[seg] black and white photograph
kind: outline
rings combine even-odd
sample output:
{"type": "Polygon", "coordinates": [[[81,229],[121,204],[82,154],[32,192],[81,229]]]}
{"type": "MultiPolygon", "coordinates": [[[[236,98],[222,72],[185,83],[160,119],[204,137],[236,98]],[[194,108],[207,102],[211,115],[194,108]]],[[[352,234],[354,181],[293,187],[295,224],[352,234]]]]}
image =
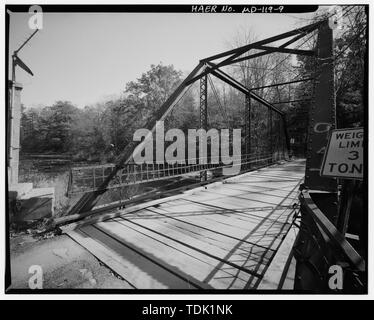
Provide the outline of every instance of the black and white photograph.
{"type": "MultiPolygon", "coordinates": [[[[5,295],[72,294],[201,294],[282,295],[287,294],[368,295],[369,225],[368,189],[369,63],[369,5],[304,3],[294,4],[78,4],[4,4],[5,36],[4,149],[4,227],[5,295]]],[[[210,314],[227,314],[231,307],[216,305],[210,314]]],[[[142,311],[143,315],[161,312],[150,307],[142,311]]],[[[172,318],[177,311],[171,308],[164,315],[172,318]]],[[[196,312],[195,307],[187,307],[184,312],[196,312]]]]}

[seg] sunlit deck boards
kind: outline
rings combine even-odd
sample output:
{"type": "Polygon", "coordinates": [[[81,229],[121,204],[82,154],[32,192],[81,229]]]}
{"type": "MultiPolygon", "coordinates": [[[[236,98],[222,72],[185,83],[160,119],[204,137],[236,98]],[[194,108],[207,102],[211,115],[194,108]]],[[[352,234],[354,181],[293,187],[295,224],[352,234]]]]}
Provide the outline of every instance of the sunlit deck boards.
{"type": "Polygon", "coordinates": [[[166,199],[162,203],[148,207],[72,231],[69,235],[131,284],[136,289],[253,289],[257,287],[289,228],[294,212],[292,205],[297,202],[298,187],[303,178],[304,170],[304,162],[296,161],[252,172],[230,179],[225,184],[217,183],[205,189],[201,188],[172,199],[166,199]]]}

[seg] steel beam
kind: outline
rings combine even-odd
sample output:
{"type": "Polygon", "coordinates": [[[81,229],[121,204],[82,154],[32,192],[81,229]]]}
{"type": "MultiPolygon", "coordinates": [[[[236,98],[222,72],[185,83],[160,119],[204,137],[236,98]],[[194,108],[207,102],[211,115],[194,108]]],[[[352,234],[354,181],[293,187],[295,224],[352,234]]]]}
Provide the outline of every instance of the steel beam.
{"type": "MultiPolygon", "coordinates": [[[[318,28],[322,22],[320,21],[298,29],[295,29],[285,33],[259,41],[234,49],[200,60],[201,62],[206,63],[221,58],[231,55],[230,57],[220,62],[212,67],[211,69],[215,70],[223,66],[235,63],[244,60],[248,59],[248,57],[237,59],[236,58],[240,56],[246,52],[258,46],[266,44],[296,35],[302,34],[304,36],[318,28]]],[[[192,83],[197,80],[203,76],[209,73],[209,69],[203,73],[191,80],[192,83]]],[[[266,55],[270,52],[257,53],[256,56],[266,55]]],[[[289,45],[290,44],[298,39],[293,38],[289,41],[289,45]]],[[[281,48],[286,47],[283,44],[281,48]]],[[[251,57],[254,58],[255,56],[251,57]]]]}
{"type": "Polygon", "coordinates": [[[280,40],[288,37],[294,35],[298,34],[302,32],[305,32],[304,36],[305,35],[307,34],[306,30],[310,29],[309,33],[319,26],[320,22],[319,22],[312,25],[306,26],[304,28],[296,29],[286,33],[257,42],[253,44],[250,44],[246,46],[239,48],[236,53],[217,64],[216,68],[233,63],[233,60],[245,53],[256,46],[265,44],[280,40]]]}
{"type": "Polygon", "coordinates": [[[336,112],[335,99],[333,53],[333,31],[329,26],[327,20],[325,23],[321,25],[318,33],[317,46],[318,55],[317,60],[316,80],[314,88],[314,100],[311,105],[309,112],[309,122],[307,148],[307,154],[305,178],[305,185],[310,189],[334,192],[338,191],[336,179],[324,177],[320,177],[320,171],[325,150],[330,130],[336,128],[336,112]]]}
{"type": "MultiPolygon", "coordinates": [[[[251,98],[249,94],[246,94],[245,97],[245,140],[246,154],[247,156],[251,154],[251,98]]],[[[251,165],[249,164],[246,166],[248,167],[251,165]]]]}
{"type": "MultiPolygon", "coordinates": [[[[227,56],[232,55],[229,59],[233,59],[238,56],[239,56],[252,48],[256,45],[261,45],[266,44],[287,38],[296,35],[303,33],[304,36],[318,28],[321,23],[321,21],[296,29],[289,31],[279,35],[275,36],[250,44],[218,54],[209,57],[201,60],[202,62],[206,62],[222,58],[227,56]]],[[[218,63],[217,67],[221,66],[218,63]]]]}
{"type": "Polygon", "coordinates": [[[264,46],[260,45],[262,46],[256,46],[255,48],[260,50],[264,50],[270,53],[276,52],[293,54],[309,56],[315,56],[315,51],[311,50],[307,50],[293,49],[288,48],[274,47],[264,46]]]}
{"type": "Polygon", "coordinates": [[[204,76],[200,81],[200,128],[207,130],[207,87],[208,89],[207,80],[207,76],[204,76]]]}
{"type": "Polygon", "coordinates": [[[223,66],[230,64],[238,63],[244,61],[251,59],[252,59],[263,56],[268,54],[270,53],[266,51],[262,51],[264,52],[261,52],[247,56],[246,56],[239,58],[236,59],[232,61],[231,62],[224,65],[223,66]]]}
{"type": "MultiPolygon", "coordinates": [[[[270,153],[272,156],[273,158],[273,124],[272,126],[273,119],[273,115],[270,109],[268,109],[268,119],[269,125],[268,129],[269,131],[269,137],[270,153]]],[[[272,158],[271,161],[272,163],[272,158]]]]}
{"type": "Polygon", "coordinates": [[[319,208],[312,198],[310,194],[306,189],[300,195],[302,207],[305,208],[307,214],[309,214],[314,220],[317,225],[320,226],[321,230],[326,233],[326,234],[333,245],[340,250],[351,266],[359,271],[364,272],[366,268],[366,264],[365,261],[345,238],[343,234],[341,234],[326,216],[319,208]]]}
{"type": "Polygon", "coordinates": [[[297,83],[307,81],[314,80],[314,78],[306,78],[302,79],[296,80],[284,82],[270,85],[261,86],[253,88],[251,88],[251,91],[266,88],[280,86],[288,84],[297,83]]]}
{"type": "MultiPolygon", "coordinates": [[[[115,160],[116,166],[100,186],[99,186],[98,190],[83,195],[71,209],[68,214],[77,214],[91,210],[95,205],[99,196],[105,193],[107,187],[112,180],[123,165],[131,161],[133,152],[138,143],[139,142],[131,141],[125,148],[119,157],[115,160]]],[[[150,128],[152,133],[156,130],[156,120],[164,120],[173,108],[177,102],[179,97],[186,91],[188,87],[187,82],[202,70],[204,64],[200,62],[159,109],[157,111],[153,117],[149,120],[145,126],[145,128],[150,128]]]]}
{"type": "Polygon", "coordinates": [[[284,101],[276,102],[272,102],[273,105],[277,104],[290,103],[297,102],[310,101],[311,99],[312,98],[308,98],[306,99],[302,99],[292,100],[284,101]]]}
{"type": "Polygon", "coordinates": [[[233,87],[245,94],[250,94],[251,98],[257,101],[263,105],[282,115],[283,115],[283,112],[261,97],[250,90],[227,74],[220,70],[216,70],[211,72],[213,75],[232,86],[233,87]]]}
{"type": "MultiPolygon", "coordinates": [[[[207,93],[208,87],[207,79],[207,75],[200,79],[200,128],[205,130],[206,132],[208,128],[207,110],[208,106],[207,101],[208,103],[208,97],[207,93]]],[[[204,148],[208,146],[203,146],[203,142],[200,138],[199,141],[199,163],[200,165],[201,161],[202,148],[204,148]]],[[[207,171],[202,171],[204,172],[200,172],[200,181],[206,181],[207,179],[207,171]]],[[[208,154],[206,151],[206,156],[208,156],[208,154]]]]}
{"type": "Polygon", "coordinates": [[[259,57],[276,52],[280,52],[292,54],[302,55],[311,56],[315,56],[315,52],[313,51],[307,50],[303,50],[289,49],[278,47],[277,49],[276,47],[258,46],[259,47],[255,49],[258,49],[265,50],[265,51],[239,58],[237,58],[234,60],[226,62],[221,64],[220,67],[228,65],[259,57]]]}
{"type": "Polygon", "coordinates": [[[283,48],[284,48],[293,43],[299,40],[305,36],[306,34],[304,33],[302,33],[294,37],[288,41],[278,47],[283,48]]]}
{"type": "Polygon", "coordinates": [[[310,50],[303,50],[293,49],[278,47],[272,47],[260,45],[253,45],[253,49],[265,50],[262,52],[256,53],[254,54],[233,60],[227,60],[226,62],[222,62],[216,65],[213,65],[209,68],[203,73],[195,77],[196,78],[191,79],[190,83],[192,83],[210,72],[219,68],[228,65],[255,58],[276,52],[286,53],[300,55],[311,56],[315,56],[316,54],[314,51],[310,50]]]}

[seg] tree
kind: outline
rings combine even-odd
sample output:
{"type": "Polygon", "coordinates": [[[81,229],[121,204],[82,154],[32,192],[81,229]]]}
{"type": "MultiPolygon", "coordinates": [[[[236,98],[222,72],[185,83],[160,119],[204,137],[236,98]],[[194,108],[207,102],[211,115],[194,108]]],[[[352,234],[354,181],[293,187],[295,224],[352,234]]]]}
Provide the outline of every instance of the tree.
{"type": "MultiPolygon", "coordinates": [[[[336,99],[337,121],[337,128],[353,127],[357,125],[362,126],[364,123],[364,83],[365,61],[365,55],[367,48],[366,39],[364,31],[367,23],[364,7],[358,6],[343,8],[347,12],[344,16],[344,27],[343,31],[335,35],[334,47],[335,95],[336,99]]],[[[308,57],[298,57],[300,78],[316,77],[316,69],[315,60],[308,57]]],[[[310,82],[299,84],[296,89],[297,99],[313,96],[313,88],[310,82]]],[[[310,103],[306,102],[297,103],[297,113],[303,114],[308,110],[310,103]]],[[[316,17],[315,20],[320,20],[322,17],[316,17]]],[[[315,47],[315,42],[309,47],[315,47]]],[[[295,117],[296,122],[299,117],[295,117]]]]}
{"type": "Polygon", "coordinates": [[[47,112],[47,118],[45,118],[45,125],[47,126],[48,130],[45,137],[45,142],[49,149],[56,152],[68,152],[72,141],[71,128],[72,121],[74,114],[79,110],[68,101],[57,101],[47,112]]]}
{"type": "MultiPolygon", "coordinates": [[[[150,118],[156,114],[158,109],[181,81],[181,72],[175,70],[173,66],[166,66],[160,65],[154,65],[137,80],[128,83],[122,97],[110,100],[80,109],[66,101],[57,101],[54,105],[45,107],[40,110],[30,109],[24,110],[22,117],[22,150],[26,152],[41,153],[70,153],[77,160],[99,161],[103,162],[112,161],[125,147],[131,141],[135,130],[144,126],[150,118]]],[[[193,108],[193,100],[190,95],[183,99],[182,114],[189,115],[193,108]]],[[[178,125],[184,126],[183,115],[178,120],[178,125]]]]}
{"type": "Polygon", "coordinates": [[[338,127],[342,128],[356,126],[363,126],[364,122],[364,88],[365,62],[367,49],[367,45],[365,33],[365,29],[367,25],[367,18],[363,7],[358,6],[353,8],[345,17],[345,22],[346,30],[336,41],[335,53],[336,57],[335,65],[336,73],[336,94],[337,116],[338,127]]]}
{"type": "Polygon", "coordinates": [[[28,130],[24,130],[21,141],[21,147],[23,151],[28,152],[42,153],[43,152],[54,152],[63,153],[69,151],[72,143],[71,127],[74,115],[78,112],[78,109],[69,102],[65,101],[59,101],[50,107],[45,107],[40,110],[32,109],[24,110],[21,121],[21,126],[28,130]]]}
{"type": "Polygon", "coordinates": [[[151,69],[145,73],[136,81],[129,82],[126,86],[125,91],[126,100],[125,101],[125,105],[129,105],[136,106],[138,112],[143,119],[147,119],[154,115],[161,106],[172,93],[182,80],[181,78],[182,72],[174,69],[173,65],[165,66],[161,64],[155,65],[151,65],[151,69]]]}

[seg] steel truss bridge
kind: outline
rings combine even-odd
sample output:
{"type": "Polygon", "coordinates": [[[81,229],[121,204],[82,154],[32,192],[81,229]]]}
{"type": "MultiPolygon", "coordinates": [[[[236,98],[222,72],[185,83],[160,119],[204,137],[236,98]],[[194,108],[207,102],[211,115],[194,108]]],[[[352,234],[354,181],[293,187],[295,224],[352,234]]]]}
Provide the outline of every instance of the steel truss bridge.
{"type": "MultiPolygon", "coordinates": [[[[133,277],[120,267],[127,262],[117,255],[124,249],[130,256],[135,252],[143,257],[140,263],[147,269],[145,261],[163,267],[176,282],[164,286],[185,288],[187,280],[194,288],[261,288],[260,281],[280,247],[273,241],[286,238],[283,226],[298,228],[298,235],[290,254],[297,260],[294,289],[328,291],[329,267],[338,264],[344,268],[345,278],[351,284],[348,290],[362,290],[362,282],[365,277],[365,262],[346,239],[339,226],[342,218],[337,207],[337,179],[321,177],[319,173],[329,131],[336,127],[336,110],[335,106],[333,34],[325,19],[309,25],[202,59],[159,109],[154,117],[144,126],[154,133],[157,121],[164,120],[191,85],[199,81],[200,95],[200,128],[208,130],[208,82],[211,75],[245,95],[245,153],[241,157],[242,168],[236,183],[229,179],[215,191],[221,196],[217,198],[209,196],[209,188],[196,196],[184,196],[180,199],[166,198],[165,203],[160,200],[120,211],[123,204],[109,206],[111,210],[118,209],[115,213],[95,208],[98,197],[109,189],[196,173],[201,177],[201,185],[207,186],[207,171],[219,171],[225,166],[221,163],[212,164],[209,158],[192,165],[158,163],[137,165],[132,162],[132,154],[138,143],[132,142],[128,144],[113,165],[81,168],[73,168],[71,176],[71,193],[82,193],[81,197],[69,213],[70,217],[83,219],[66,228],[71,236],[104,261],[111,255],[110,265],[120,273],[124,271],[126,277],[133,277]],[[290,161],[290,144],[286,115],[278,106],[278,102],[269,102],[256,93],[260,89],[301,81],[312,81],[314,92],[310,100],[307,148],[305,171],[300,175],[291,175],[292,162],[289,167],[273,166],[280,160],[290,161]],[[248,88],[221,69],[246,60],[271,54],[276,52],[313,57],[317,63],[314,77],[258,87],[248,88]],[[268,116],[268,126],[264,136],[276,131],[280,139],[276,145],[270,140],[268,149],[259,151],[253,148],[253,101],[265,108],[268,116]],[[200,271],[189,271],[188,266],[198,262],[184,256],[177,261],[163,255],[160,243],[172,247],[178,257],[183,253],[209,262],[204,276],[200,271]],[[304,50],[290,47],[295,43],[317,32],[317,43],[314,50],[304,50]],[[250,198],[255,194],[261,194],[265,199],[276,196],[279,200],[263,206],[265,211],[258,210],[262,198],[250,198]],[[235,287],[212,278],[212,272],[218,272],[224,278],[225,274],[234,279],[235,287]],[[275,239],[252,240],[257,237],[256,230],[263,228],[266,220],[266,234],[274,234],[275,239]],[[212,215],[193,221],[193,212],[212,215]],[[247,257],[243,263],[232,258],[233,253],[247,257]],[[244,232],[240,227],[247,224],[252,233],[244,237],[244,232]],[[285,215],[275,215],[282,206],[287,207],[285,215]],[[219,272],[212,269],[216,260],[220,264],[219,272]],[[300,188],[299,200],[295,199],[296,186],[300,188]],[[263,222],[253,225],[250,220],[259,218],[263,222]],[[217,229],[220,223],[226,224],[225,228],[217,229]],[[236,244],[232,250],[228,248],[231,243],[236,244]],[[191,262],[181,265],[183,259],[191,262]],[[257,168],[274,168],[269,171],[257,168]],[[148,242],[151,238],[159,244],[148,242]],[[160,226],[159,221],[164,221],[165,225],[160,226]],[[265,191],[273,184],[271,191],[265,191]],[[107,256],[102,255],[108,249],[107,256]]],[[[147,287],[133,278],[133,287],[147,287]]],[[[298,162],[296,167],[299,172],[305,168],[298,162]]],[[[154,288],[160,288],[158,281],[154,288]]],[[[61,223],[68,221],[62,217],[61,223]]]]}

